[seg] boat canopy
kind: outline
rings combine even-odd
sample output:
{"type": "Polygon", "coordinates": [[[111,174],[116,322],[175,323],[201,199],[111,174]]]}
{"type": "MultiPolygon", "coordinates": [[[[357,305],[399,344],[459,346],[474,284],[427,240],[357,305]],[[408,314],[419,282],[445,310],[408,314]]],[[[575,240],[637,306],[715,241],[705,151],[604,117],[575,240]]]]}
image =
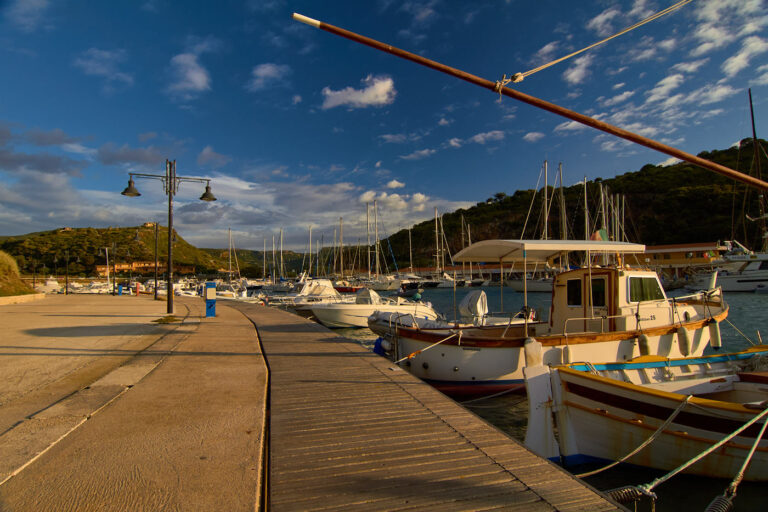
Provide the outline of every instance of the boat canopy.
{"type": "Polygon", "coordinates": [[[599,241],[587,240],[485,240],[473,244],[463,249],[452,258],[454,262],[491,262],[514,263],[546,263],[566,252],[588,252],[592,254],[612,254],[643,253],[646,245],[624,242],[599,241]]]}

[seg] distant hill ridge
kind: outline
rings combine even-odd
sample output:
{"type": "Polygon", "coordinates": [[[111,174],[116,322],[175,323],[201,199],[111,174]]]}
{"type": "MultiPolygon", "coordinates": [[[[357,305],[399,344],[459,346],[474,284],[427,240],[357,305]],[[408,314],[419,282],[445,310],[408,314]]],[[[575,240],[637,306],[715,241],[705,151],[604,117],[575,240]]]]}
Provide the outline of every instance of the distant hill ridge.
{"type": "MultiPolygon", "coordinates": [[[[683,162],[668,166],[645,165],[638,171],[625,173],[609,179],[596,179],[586,184],[590,224],[589,233],[584,230],[584,184],[579,184],[563,188],[568,239],[583,239],[599,227],[597,221],[601,184],[608,193],[622,195],[624,227],[629,240],[650,245],[692,242],[706,242],[735,238],[751,248],[760,248],[761,236],[757,223],[748,221],[745,216],[757,217],[760,211],[757,191],[712,172],[683,162]]],[[[0,236],[0,249],[13,256],[23,273],[53,273],[57,266],[62,274],[68,252],[70,273],[93,275],[96,265],[104,264],[104,247],[109,247],[111,259],[116,253],[118,261],[149,260],[154,258],[154,228],[152,224],[136,227],[84,228],[65,228],[16,236],[0,236]]],[[[543,232],[543,191],[519,190],[510,195],[500,192],[473,207],[442,214],[442,224],[450,253],[455,254],[462,246],[462,232],[466,241],[467,225],[473,241],[498,238],[516,239],[521,237],[529,208],[531,212],[524,238],[540,238],[543,232]]],[[[187,243],[177,233],[173,259],[179,265],[195,265],[199,273],[213,274],[228,267],[228,249],[197,248],[187,243]]],[[[702,152],[698,155],[746,174],[755,174],[752,140],[744,140],[740,147],[702,152]]],[[[434,266],[435,244],[434,221],[428,220],[413,226],[411,236],[414,266],[434,266]]],[[[409,259],[408,230],[403,229],[382,242],[387,268],[393,270],[388,243],[400,269],[407,267],[409,259]]],[[[262,276],[262,251],[236,249],[241,275],[262,276]]],[[[559,191],[550,186],[549,238],[560,238],[561,215],[559,207],[559,191]]],[[[287,270],[299,271],[305,255],[289,251],[282,251],[287,270]]],[[[166,259],[168,230],[159,226],[159,259],[166,259]]],[[[768,175],[768,160],[762,150],[761,168],[768,175]]]]}

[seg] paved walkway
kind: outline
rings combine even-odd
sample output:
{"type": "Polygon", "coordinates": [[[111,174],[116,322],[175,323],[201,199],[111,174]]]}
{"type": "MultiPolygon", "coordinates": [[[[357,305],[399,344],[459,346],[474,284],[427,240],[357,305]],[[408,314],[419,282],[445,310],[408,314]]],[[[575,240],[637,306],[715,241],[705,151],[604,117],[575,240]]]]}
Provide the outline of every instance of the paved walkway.
{"type": "Polygon", "coordinates": [[[201,320],[203,302],[199,300],[178,300],[177,316],[185,317],[184,323],[159,326],[150,321],[164,316],[165,304],[148,298],[75,295],[58,295],[33,303],[0,307],[0,321],[4,327],[0,353],[0,501],[1,511],[88,510],[254,510],[258,501],[264,414],[266,373],[253,326],[243,315],[229,308],[220,308],[218,318],[201,320]]]}

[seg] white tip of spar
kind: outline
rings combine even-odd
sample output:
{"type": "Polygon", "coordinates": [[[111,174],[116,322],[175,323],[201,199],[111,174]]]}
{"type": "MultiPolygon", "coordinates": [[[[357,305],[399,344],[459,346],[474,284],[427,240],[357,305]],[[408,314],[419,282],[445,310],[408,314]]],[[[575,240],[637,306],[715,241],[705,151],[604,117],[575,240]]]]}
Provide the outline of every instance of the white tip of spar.
{"type": "Polygon", "coordinates": [[[296,20],[316,28],[320,28],[320,21],[307,17],[297,13],[293,13],[292,18],[296,20]]]}

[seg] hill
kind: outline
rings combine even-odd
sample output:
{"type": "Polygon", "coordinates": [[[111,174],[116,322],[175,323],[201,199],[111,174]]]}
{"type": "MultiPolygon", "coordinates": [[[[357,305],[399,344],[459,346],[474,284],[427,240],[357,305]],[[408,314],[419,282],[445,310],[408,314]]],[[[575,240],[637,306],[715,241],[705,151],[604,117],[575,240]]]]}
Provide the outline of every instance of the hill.
{"type": "Polygon", "coordinates": [[[23,282],[20,278],[19,271],[15,259],[6,253],[0,250],[0,296],[9,296],[29,294],[34,293],[34,290],[23,282]]]}
{"type": "MultiPolygon", "coordinates": [[[[566,236],[571,239],[586,239],[599,228],[598,214],[601,210],[601,186],[606,195],[623,197],[614,201],[629,241],[652,245],[737,239],[751,248],[760,249],[761,237],[758,223],[747,221],[746,216],[756,217],[760,214],[759,192],[727,178],[684,162],[668,166],[646,165],[636,172],[627,172],[610,179],[596,179],[585,184],[590,222],[588,233],[584,227],[584,183],[563,188],[567,231],[566,236]]],[[[462,223],[470,228],[472,241],[497,238],[507,239],[540,238],[543,232],[543,191],[520,190],[511,195],[501,192],[473,207],[443,214],[442,221],[448,248],[453,255],[462,248],[462,223]],[[523,229],[530,208],[531,214],[524,234],[523,229]]],[[[754,176],[753,148],[751,140],[744,140],[740,147],[702,152],[699,156],[754,176]]],[[[411,232],[414,266],[434,266],[435,242],[435,225],[433,220],[414,225],[411,232]]],[[[555,203],[549,207],[549,238],[561,238],[561,215],[559,205],[559,191],[550,186],[548,190],[549,201],[555,203]]],[[[408,230],[402,230],[388,237],[400,267],[409,260],[408,230]]],[[[768,175],[768,159],[763,151],[760,168],[768,175]]]]}

